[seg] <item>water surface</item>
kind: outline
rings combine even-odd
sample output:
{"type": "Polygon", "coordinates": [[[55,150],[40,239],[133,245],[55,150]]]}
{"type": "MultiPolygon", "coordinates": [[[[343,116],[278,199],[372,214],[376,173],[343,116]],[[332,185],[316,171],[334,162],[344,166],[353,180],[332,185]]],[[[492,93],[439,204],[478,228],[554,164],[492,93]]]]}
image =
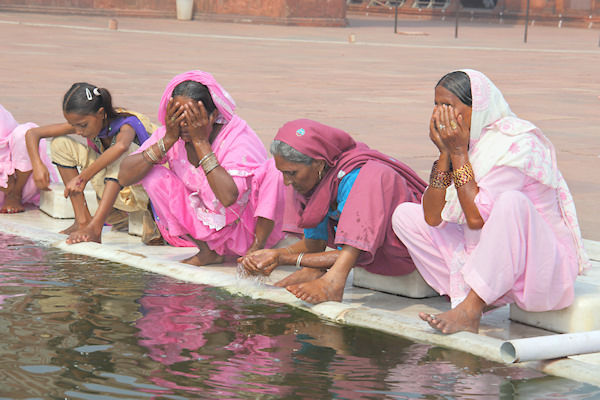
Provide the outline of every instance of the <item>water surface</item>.
{"type": "Polygon", "coordinates": [[[45,247],[22,238],[0,234],[0,398],[13,399],[39,398],[64,399],[315,399],[591,399],[600,397],[600,388],[559,378],[546,376],[536,371],[498,364],[469,354],[412,342],[402,338],[372,330],[338,325],[321,321],[313,315],[288,306],[231,295],[220,289],[183,282],[130,267],[45,247]]]}

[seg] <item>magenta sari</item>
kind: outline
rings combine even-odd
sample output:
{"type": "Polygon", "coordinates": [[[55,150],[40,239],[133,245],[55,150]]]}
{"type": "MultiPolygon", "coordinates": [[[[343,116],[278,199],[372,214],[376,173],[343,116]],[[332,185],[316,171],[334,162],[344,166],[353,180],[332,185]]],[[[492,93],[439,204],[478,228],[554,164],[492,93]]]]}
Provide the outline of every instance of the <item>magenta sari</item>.
{"type": "Polygon", "coordinates": [[[306,119],[301,119],[286,123],[278,132],[275,138],[289,145],[298,151],[312,158],[325,160],[329,168],[318,185],[306,197],[294,191],[294,200],[297,217],[297,225],[302,228],[313,228],[321,222],[336,198],[340,181],[346,174],[357,168],[361,169],[346,202],[338,222],[330,219],[328,245],[334,247],[347,244],[363,251],[356,264],[371,272],[384,275],[402,275],[412,272],[415,267],[405,247],[392,231],[391,216],[397,205],[404,202],[420,203],[426,184],[414,171],[404,164],[388,156],[370,148],[364,143],[356,142],[347,132],[306,119]]]}
{"type": "MultiPolygon", "coordinates": [[[[157,165],[140,181],[150,198],[157,220],[157,224],[164,238],[173,246],[188,247],[194,246],[187,236],[206,242],[211,249],[222,255],[244,255],[253,242],[257,219],[261,217],[275,221],[275,226],[267,241],[267,246],[271,247],[282,238],[282,219],[284,203],[282,178],[272,159],[268,161],[266,149],[256,134],[245,121],[234,114],[235,102],[210,74],[200,71],[189,71],[175,77],[168,85],[163,95],[158,113],[159,121],[164,124],[167,104],[175,87],[181,82],[189,80],[200,82],[208,87],[219,113],[217,122],[224,125],[212,144],[212,149],[220,164],[232,177],[237,187],[239,195],[237,201],[229,207],[224,207],[215,196],[201,167],[195,167],[188,160],[185,144],[180,138],[168,152],[163,162],[168,162],[169,168],[157,165]]],[[[155,143],[167,133],[163,125],[135,153],[141,152],[155,143]]]]}

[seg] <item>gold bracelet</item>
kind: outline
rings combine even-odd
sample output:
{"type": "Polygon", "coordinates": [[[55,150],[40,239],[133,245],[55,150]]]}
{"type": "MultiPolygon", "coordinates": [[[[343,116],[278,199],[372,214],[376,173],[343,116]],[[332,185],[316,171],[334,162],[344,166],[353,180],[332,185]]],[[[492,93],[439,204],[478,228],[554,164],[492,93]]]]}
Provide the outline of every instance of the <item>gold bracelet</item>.
{"type": "Polygon", "coordinates": [[[457,189],[475,178],[473,169],[470,163],[467,163],[452,172],[454,184],[457,189]]]}
{"type": "Polygon", "coordinates": [[[161,159],[165,157],[167,152],[164,143],[163,138],[160,138],[157,143],[158,145],[159,150],[161,154],[161,159]]]}
{"type": "Polygon", "coordinates": [[[151,165],[155,165],[157,163],[152,162],[152,161],[146,151],[144,151],[140,154],[142,154],[143,158],[147,163],[151,165]]]}
{"type": "Polygon", "coordinates": [[[210,153],[208,158],[204,157],[201,161],[201,165],[206,175],[214,169],[218,167],[220,165],[214,153],[210,153]]]}
{"type": "Polygon", "coordinates": [[[448,187],[452,184],[452,171],[441,171],[437,168],[438,160],[436,160],[433,164],[430,176],[429,182],[429,186],[436,188],[442,188],[444,189],[448,187]]]}
{"type": "Polygon", "coordinates": [[[157,164],[159,160],[158,159],[152,147],[153,146],[149,146],[145,151],[148,156],[152,161],[155,164],[157,164]]]}

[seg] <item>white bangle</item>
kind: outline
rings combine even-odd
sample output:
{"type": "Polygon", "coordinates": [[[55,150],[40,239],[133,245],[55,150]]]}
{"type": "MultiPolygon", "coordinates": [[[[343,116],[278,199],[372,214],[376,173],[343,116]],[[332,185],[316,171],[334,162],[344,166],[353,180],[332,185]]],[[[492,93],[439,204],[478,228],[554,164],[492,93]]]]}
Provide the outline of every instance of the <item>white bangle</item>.
{"type": "Polygon", "coordinates": [[[305,253],[300,253],[297,259],[296,264],[296,269],[298,269],[298,270],[302,268],[300,264],[301,264],[301,261],[305,253]]]}

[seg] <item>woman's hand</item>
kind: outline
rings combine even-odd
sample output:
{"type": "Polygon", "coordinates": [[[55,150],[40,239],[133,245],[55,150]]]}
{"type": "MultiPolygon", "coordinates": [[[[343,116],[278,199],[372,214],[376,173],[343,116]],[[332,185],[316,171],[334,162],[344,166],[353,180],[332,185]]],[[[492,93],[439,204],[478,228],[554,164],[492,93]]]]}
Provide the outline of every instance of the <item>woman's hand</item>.
{"type": "Polygon", "coordinates": [[[179,102],[175,102],[171,97],[167,105],[165,120],[166,134],[164,135],[174,142],[178,140],[180,135],[181,128],[181,124],[185,119],[185,109],[179,102]]]}
{"type": "Polygon", "coordinates": [[[199,100],[197,104],[190,102],[185,104],[185,118],[187,123],[190,136],[193,142],[209,142],[209,137],[212,131],[214,122],[207,112],[202,102],[199,100]]]}
{"type": "Polygon", "coordinates": [[[35,184],[38,189],[43,190],[50,190],[49,186],[50,182],[50,177],[49,172],[46,166],[42,163],[37,166],[33,166],[32,176],[35,184]]]}
{"type": "Polygon", "coordinates": [[[468,153],[470,133],[469,129],[466,125],[463,118],[460,114],[456,117],[455,112],[453,107],[448,105],[443,105],[438,107],[439,113],[436,122],[437,123],[436,128],[444,148],[448,150],[453,155],[465,155],[468,153]]]}
{"type": "Polygon", "coordinates": [[[269,276],[275,268],[279,266],[279,261],[280,251],[273,249],[262,249],[238,258],[238,262],[243,266],[246,272],[250,275],[260,275],[269,276]]]}
{"type": "Polygon", "coordinates": [[[83,179],[81,174],[79,174],[73,178],[65,185],[64,196],[66,198],[79,194],[83,193],[88,180],[83,179]]]}
{"type": "Polygon", "coordinates": [[[430,122],[430,131],[429,135],[431,140],[436,146],[441,154],[444,154],[448,152],[443,141],[441,137],[441,132],[443,129],[443,122],[441,122],[441,116],[440,112],[441,106],[435,105],[430,122]]]}

